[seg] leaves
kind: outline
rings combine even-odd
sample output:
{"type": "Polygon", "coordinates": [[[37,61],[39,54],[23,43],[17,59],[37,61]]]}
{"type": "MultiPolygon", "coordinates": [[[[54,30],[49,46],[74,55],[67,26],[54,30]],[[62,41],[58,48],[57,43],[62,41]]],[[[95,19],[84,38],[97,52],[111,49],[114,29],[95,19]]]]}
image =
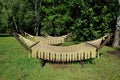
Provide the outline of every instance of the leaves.
{"type": "Polygon", "coordinates": [[[14,21],[13,23],[12,17],[14,14],[16,21],[17,25],[24,30],[28,32],[34,33],[34,30],[37,25],[35,24],[36,22],[40,24],[40,33],[46,33],[50,35],[56,36],[66,34],[69,32],[72,32],[74,36],[73,38],[78,41],[83,41],[95,39],[111,31],[112,30],[113,32],[116,24],[116,19],[118,14],[118,9],[117,0],[41,0],[37,0],[36,7],[35,6],[35,0],[0,0],[0,32],[8,32],[14,30],[15,30],[14,21]],[[36,14],[37,14],[35,17],[35,9],[38,10],[36,14]]]}

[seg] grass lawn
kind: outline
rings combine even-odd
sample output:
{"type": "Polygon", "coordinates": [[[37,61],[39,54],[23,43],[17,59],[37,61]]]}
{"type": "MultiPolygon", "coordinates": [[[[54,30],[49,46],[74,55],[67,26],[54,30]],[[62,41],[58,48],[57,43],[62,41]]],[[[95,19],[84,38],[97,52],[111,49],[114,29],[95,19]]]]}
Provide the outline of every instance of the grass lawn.
{"type": "Polygon", "coordinates": [[[10,36],[5,37],[1,36],[3,37],[0,37],[0,80],[120,80],[120,57],[119,59],[116,55],[108,54],[107,51],[112,51],[116,50],[110,47],[104,47],[100,50],[100,54],[101,54],[100,58],[97,58],[92,61],[94,62],[93,64],[89,63],[86,63],[85,66],[87,67],[83,68],[79,63],[62,64],[61,65],[57,64],[53,64],[48,62],[42,69],[40,66],[40,60],[32,58],[28,58],[28,56],[29,52],[28,52],[16,41],[14,37],[8,37],[10,36]]]}

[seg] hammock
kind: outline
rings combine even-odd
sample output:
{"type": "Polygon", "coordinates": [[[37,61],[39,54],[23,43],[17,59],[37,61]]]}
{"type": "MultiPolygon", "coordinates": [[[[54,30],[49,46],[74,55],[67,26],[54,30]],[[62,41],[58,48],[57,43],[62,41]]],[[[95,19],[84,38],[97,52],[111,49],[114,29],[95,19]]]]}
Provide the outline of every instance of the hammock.
{"type": "Polygon", "coordinates": [[[109,35],[106,35],[96,40],[86,41],[87,43],[97,48],[101,45],[102,40],[106,40],[104,39],[109,35]]]}
{"type": "MultiPolygon", "coordinates": [[[[37,42],[40,41],[41,43],[46,43],[46,44],[54,44],[54,42],[57,42],[56,44],[58,44],[61,41],[61,43],[65,42],[65,38],[67,37],[67,35],[61,36],[61,37],[52,37],[52,36],[46,35],[47,37],[38,37],[38,36],[33,36],[25,32],[24,31],[25,35],[28,35],[29,37],[35,38],[35,40],[32,40],[36,42],[37,41],[37,42]],[[64,38],[64,39],[63,38],[64,38]],[[52,43],[53,42],[53,43],[52,43]]],[[[108,35],[106,35],[96,40],[92,40],[92,41],[86,41],[89,44],[93,46],[98,48],[100,45],[102,41],[102,40],[105,40],[105,37],[107,37],[108,35]]],[[[71,34],[68,34],[71,35],[71,34]]]]}
{"type": "Polygon", "coordinates": [[[28,36],[34,40],[32,41],[37,41],[35,42],[40,41],[42,43],[53,45],[55,45],[63,43],[67,40],[67,37],[68,39],[71,35],[71,33],[69,33],[66,35],[61,36],[59,37],[55,37],[47,35],[45,37],[43,36],[34,36],[29,34],[25,32],[24,31],[25,36],[28,36]]]}
{"type": "MultiPolygon", "coordinates": [[[[16,39],[19,39],[19,41],[24,41],[24,42],[30,49],[28,50],[31,50],[30,55],[35,58],[39,58],[45,60],[56,62],[66,62],[75,61],[79,61],[87,59],[94,58],[96,57],[96,53],[98,49],[98,48],[90,44],[94,42],[98,43],[97,42],[97,41],[100,42],[101,38],[95,41],[96,40],[92,41],[84,42],[76,45],[66,46],[53,46],[46,44],[41,43],[39,42],[35,42],[28,39],[24,37],[19,34],[18,35],[18,36],[15,35],[17,34],[13,34],[16,36],[14,37],[19,37],[16,39]]],[[[108,38],[104,43],[104,45],[106,41],[107,43],[108,38]]]]}

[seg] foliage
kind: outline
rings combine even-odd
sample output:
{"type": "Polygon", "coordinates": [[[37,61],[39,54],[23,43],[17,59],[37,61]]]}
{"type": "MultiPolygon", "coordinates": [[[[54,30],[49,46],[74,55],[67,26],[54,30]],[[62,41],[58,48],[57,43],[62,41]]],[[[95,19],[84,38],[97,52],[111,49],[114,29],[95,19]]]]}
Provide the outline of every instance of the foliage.
{"type": "Polygon", "coordinates": [[[118,13],[119,6],[116,4],[118,4],[118,0],[67,0],[41,0],[36,4],[34,4],[34,1],[36,0],[0,0],[0,33],[9,33],[15,30],[15,22],[17,23],[18,28],[33,34],[35,30],[34,30],[37,25],[36,24],[36,20],[38,25],[39,22],[40,28],[40,33],[43,34],[47,34],[55,36],[57,36],[69,33],[70,32],[72,32],[74,37],[72,38],[76,41],[83,41],[95,39],[100,37],[110,32],[114,32],[115,28],[116,20],[118,13]],[[38,13],[37,11],[36,15],[37,14],[35,17],[35,9],[36,9],[35,5],[37,6],[38,13]],[[16,21],[14,21],[13,20],[13,16],[14,16],[16,21]]]}
{"type": "Polygon", "coordinates": [[[66,7],[67,1],[65,0],[58,0],[60,1],[52,0],[48,1],[50,0],[46,1],[44,1],[42,8],[42,13],[43,11],[44,15],[42,19],[42,26],[43,26],[41,30],[41,32],[44,32],[48,34],[55,35],[61,35],[66,33],[69,32],[69,29],[66,29],[69,27],[70,23],[72,20],[71,16],[70,15],[70,11],[68,7],[67,5],[66,7]]]}
{"type": "Polygon", "coordinates": [[[70,15],[74,18],[74,22],[72,26],[71,27],[72,30],[74,31],[75,37],[77,40],[80,39],[80,41],[84,41],[88,40],[95,39],[106,34],[107,33],[108,33],[115,28],[115,23],[111,25],[111,23],[116,21],[117,15],[116,15],[118,11],[117,8],[117,2],[113,0],[103,0],[105,1],[101,0],[100,1],[98,0],[88,0],[90,1],[84,0],[79,0],[81,1],[76,1],[74,2],[71,10],[72,10],[72,14],[70,15]],[[113,9],[114,8],[116,9],[113,9]]]}
{"type": "Polygon", "coordinates": [[[33,17],[33,13],[32,9],[31,12],[29,7],[27,7],[26,3],[27,5],[27,1],[17,0],[1,0],[1,3],[2,5],[0,18],[1,24],[0,26],[3,27],[0,31],[1,32],[6,33],[4,32],[9,33],[13,33],[11,32],[15,31],[15,23],[16,23],[19,29],[30,30],[30,28],[32,28],[33,23],[32,21],[33,17]],[[15,20],[14,22],[13,18],[14,16],[15,20]]]}

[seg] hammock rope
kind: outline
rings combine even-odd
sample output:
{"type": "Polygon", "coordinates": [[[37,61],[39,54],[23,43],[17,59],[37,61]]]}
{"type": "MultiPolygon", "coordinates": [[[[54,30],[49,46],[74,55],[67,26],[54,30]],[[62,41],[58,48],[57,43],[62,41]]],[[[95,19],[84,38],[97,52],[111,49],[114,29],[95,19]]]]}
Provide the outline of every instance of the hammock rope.
{"type": "Polygon", "coordinates": [[[103,39],[104,41],[105,39],[108,35],[106,35],[96,40],[86,41],[87,43],[93,46],[98,48],[100,45],[103,39]]]}
{"type": "MultiPolygon", "coordinates": [[[[24,37],[19,34],[17,34],[21,41],[23,40],[26,45],[31,49],[30,54],[31,57],[35,58],[39,58],[43,60],[46,60],[56,62],[66,62],[77,61],[84,60],[92,58],[96,58],[96,54],[99,47],[100,48],[101,48],[100,44],[101,44],[102,39],[106,37],[106,36],[103,37],[99,39],[91,41],[84,42],[79,44],[67,46],[51,46],[53,45],[44,44],[40,42],[35,42],[24,37]],[[90,45],[94,42],[98,44],[96,44],[90,45]],[[94,46],[98,46],[98,49],[97,47],[94,46]],[[98,45],[99,43],[99,46],[98,45]]],[[[104,44],[105,45],[108,40],[108,38],[104,43],[103,41],[102,48],[104,44]]],[[[107,37],[110,39],[111,37],[112,36],[107,37]]]]}
{"type": "Polygon", "coordinates": [[[41,43],[50,44],[51,45],[64,43],[67,39],[68,38],[71,36],[71,33],[69,33],[66,35],[65,35],[58,37],[54,37],[47,35],[46,37],[42,36],[34,36],[29,34],[25,32],[24,33],[25,35],[30,37],[34,39],[33,40],[37,42],[40,41],[41,43]]]}
{"type": "Polygon", "coordinates": [[[66,62],[75,61],[87,59],[94,58],[96,57],[96,49],[98,49],[85,42],[75,45],[67,46],[53,46],[46,44],[40,43],[40,42],[35,45],[31,47],[30,46],[36,43],[24,37],[19,34],[20,38],[20,39],[24,40],[24,41],[27,45],[28,46],[30,47],[32,52],[31,53],[31,57],[38,58],[50,61],[59,62],[66,62]]]}
{"type": "Polygon", "coordinates": [[[32,47],[31,50],[32,50],[31,54],[32,54],[31,56],[35,58],[38,58],[50,61],[59,62],[63,62],[61,61],[65,62],[74,61],[83,60],[93,58],[97,57],[96,56],[96,48],[86,43],[82,43],[78,45],[74,45],[66,47],[61,46],[57,46],[56,48],[56,46],[52,46],[44,44],[38,43],[38,44],[32,47]]]}

